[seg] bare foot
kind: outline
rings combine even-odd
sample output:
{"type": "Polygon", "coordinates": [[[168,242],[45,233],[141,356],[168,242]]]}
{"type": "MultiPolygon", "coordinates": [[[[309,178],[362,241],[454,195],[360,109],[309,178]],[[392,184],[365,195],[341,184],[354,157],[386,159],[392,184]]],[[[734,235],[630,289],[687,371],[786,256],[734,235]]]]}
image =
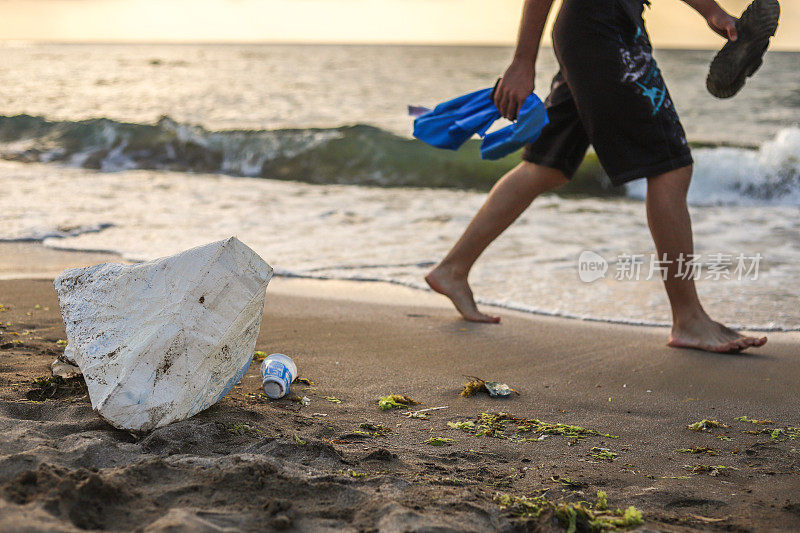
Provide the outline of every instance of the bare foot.
{"type": "Polygon", "coordinates": [[[668,345],[673,347],[698,349],[718,353],[738,353],[746,349],[763,346],[767,341],[766,337],[757,338],[745,336],[705,316],[697,320],[691,321],[685,326],[673,326],[668,345]]]}
{"type": "Polygon", "coordinates": [[[500,323],[500,317],[492,316],[482,313],[478,309],[475,303],[473,295],[468,283],[466,277],[459,277],[455,275],[444,266],[440,264],[425,276],[425,280],[433,290],[449,298],[463,318],[469,321],[488,323],[500,323]]]}

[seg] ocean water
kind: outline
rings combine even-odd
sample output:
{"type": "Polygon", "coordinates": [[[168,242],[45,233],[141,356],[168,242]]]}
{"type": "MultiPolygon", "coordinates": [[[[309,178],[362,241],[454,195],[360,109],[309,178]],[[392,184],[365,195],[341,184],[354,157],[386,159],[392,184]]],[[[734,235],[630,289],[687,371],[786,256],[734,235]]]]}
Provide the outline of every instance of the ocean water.
{"type": "MultiPolygon", "coordinates": [[[[40,241],[51,247],[115,251],[139,261],[235,234],[285,275],[381,280],[423,287],[422,275],[452,244],[486,196],[483,191],[515,161],[479,162],[472,147],[458,154],[435,151],[411,139],[406,104],[431,105],[465,92],[491,85],[510,57],[509,47],[290,46],[286,45],[97,45],[21,44],[0,46],[5,68],[0,70],[0,185],[0,239],[40,241]]],[[[700,279],[698,288],[711,314],[732,324],[761,329],[800,329],[800,53],[769,53],[760,72],[736,98],[720,102],[706,93],[703,81],[712,52],[663,50],[656,54],[695,151],[696,173],[690,193],[698,254],[707,269],[715,254],[761,256],[757,279],[700,279]]],[[[586,194],[542,197],[480,260],[471,278],[479,300],[522,310],[590,319],[655,324],[668,324],[669,310],[658,280],[625,281],[613,279],[627,256],[653,252],[642,201],[646,186],[641,180],[611,196],[593,197],[586,194]],[[587,285],[578,278],[578,255],[590,249],[610,261],[607,278],[587,285]]],[[[543,50],[537,74],[539,95],[545,96],[556,65],[550,50],[543,50]]],[[[597,189],[587,186],[574,192],[588,193],[597,189]]]]}

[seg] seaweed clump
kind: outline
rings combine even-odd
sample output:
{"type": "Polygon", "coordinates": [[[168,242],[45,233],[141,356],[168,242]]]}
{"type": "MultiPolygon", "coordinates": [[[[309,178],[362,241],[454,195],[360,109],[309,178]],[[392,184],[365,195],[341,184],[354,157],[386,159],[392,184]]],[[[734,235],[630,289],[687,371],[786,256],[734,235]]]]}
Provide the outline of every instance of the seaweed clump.
{"type": "Polygon", "coordinates": [[[439,437],[434,437],[429,439],[424,443],[434,446],[448,446],[455,442],[454,439],[439,437]]]}
{"type": "Polygon", "coordinates": [[[253,435],[260,435],[264,432],[258,428],[244,423],[233,423],[227,427],[228,433],[238,436],[253,435]]]}
{"type": "Polygon", "coordinates": [[[71,396],[89,394],[82,376],[77,376],[70,378],[64,378],[60,376],[42,376],[32,380],[32,387],[26,394],[27,400],[38,401],[43,401],[71,396]]]}
{"type": "Polygon", "coordinates": [[[714,428],[727,428],[730,427],[718,421],[714,420],[703,419],[703,420],[691,424],[685,427],[693,431],[709,431],[714,428]]]}
{"type": "Polygon", "coordinates": [[[706,473],[711,476],[718,476],[722,474],[727,467],[722,465],[686,465],[684,468],[694,474],[706,473]]]}
{"type": "Polygon", "coordinates": [[[590,452],[589,456],[596,459],[611,462],[615,461],[619,455],[615,452],[614,452],[607,448],[593,447],[590,452]]]}
{"type": "Polygon", "coordinates": [[[586,502],[570,503],[556,503],[541,497],[532,498],[520,497],[502,493],[496,493],[492,500],[501,507],[508,510],[515,516],[525,519],[543,519],[548,516],[553,516],[568,533],[581,532],[598,533],[620,529],[632,528],[640,525],[644,522],[642,512],[631,506],[624,510],[618,509],[614,511],[607,510],[607,503],[606,494],[600,490],[598,494],[598,503],[594,506],[586,502]]]}
{"type": "Polygon", "coordinates": [[[679,449],[675,450],[679,453],[690,454],[705,454],[711,456],[718,456],[720,453],[720,451],[713,448],[706,447],[702,446],[694,446],[696,447],[679,449]]]}
{"type": "Polygon", "coordinates": [[[775,423],[771,420],[763,419],[751,419],[746,416],[740,416],[735,419],[736,421],[747,422],[754,424],[761,425],[766,425],[775,423]]]}
{"type": "Polygon", "coordinates": [[[503,412],[499,413],[482,413],[473,421],[464,422],[448,423],[449,427],[474,434],[475,436],[517,440],[518,442],[543,440],[547,436],[564,436],[575,441],[594,436],[598,436],[615,439],[619,437],[613,435],[601,433],[597,431],[579,426],[567,424],[545,422],[537,419],[519,418],[503,412]],[[538,438],[524,437],[528,434],[539,434],[538,438]],[[514,429],[513,433],[509,434],[509,429],[514,429]]]}
{"type": "Polygon", "coordinates": [[[420,403],[405,395],[391,394],[385,397],[381,397],[378,401],[378,405],[381,410],[387,410],[399,408],[407,408],[415,405],[419,405],[420,403]]]}
{"type": "Polygon", "coordinates": [[[476,427],[475,423],[472,421],[463,421],[461,422],[447,422],[448,427],[453,428],[451,429],[456,429],[467,432],[473,432],[476,427]]]}
{"type": "Polygon", "coordinates": [[[505,384],[496,382],[489,382],[475,376],[466,376],[469,381],[464,386],[460,394],[462,397],[470,397],[480,392],[484,392],[494,397],[505,397],[509,396],[513,393],[519,395],[519,392],[505,384]]]}
{"type": "Polygon", "coordinates": [[[360,429],[352,432],[359,435],[363,435],[371,437],[375,437],[384,436],[393,432],[392,428],[387,427],[380,424],[366,423],[360,423],[360,429]]]}

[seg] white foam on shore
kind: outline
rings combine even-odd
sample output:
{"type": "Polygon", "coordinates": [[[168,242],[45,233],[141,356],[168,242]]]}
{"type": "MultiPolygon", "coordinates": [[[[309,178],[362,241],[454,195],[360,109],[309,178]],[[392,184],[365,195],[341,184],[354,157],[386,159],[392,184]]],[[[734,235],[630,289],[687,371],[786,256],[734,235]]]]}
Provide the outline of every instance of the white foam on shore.
{"type": "MultiPolygon", "coordinates": [[[[383,281],[424,288],[423,275],[448,250],[485,198],[485,194],[453,190],[388,189],[302,183],[173,172],[129,171],[106,173],[52,165],[0,162],[3,190],[0,200],[0,238],[14,240],[48,236],[41,242],[55,248],[116,252],[131,260],[147,260],[234,235],[260,253],[278,272],[305,277],[383,281]]],[[[485,253],[470,277],[477,295],[486,303],[528,312],[636,324],[666,324],[669,320],[668,304],[658,281],[623,282],[610,279],[586,285],[577,278],[577,256],[588,248],[613,261],[618,254],[651,254],[652,247],[642,202],[634,200],[566,199],[550,196],[541,199],[485,253]]],[[[800,329],[800,218],[796,206],[710,207],[692,208],[698,253],[763,254],[760,277],[757,281],[702,280],[698,288],[709,311],[720,320],[754,329],[800,329]]]]}

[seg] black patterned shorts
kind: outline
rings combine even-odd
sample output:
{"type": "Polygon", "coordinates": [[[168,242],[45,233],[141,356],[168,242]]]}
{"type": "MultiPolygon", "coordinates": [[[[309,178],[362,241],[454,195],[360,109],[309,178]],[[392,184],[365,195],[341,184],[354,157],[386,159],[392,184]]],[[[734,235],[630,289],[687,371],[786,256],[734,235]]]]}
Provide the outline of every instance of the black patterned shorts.
{"type": "Polygon", "coordinates": [[[539,139],[525,148],[522,159],[563,171],[569,178],[573,175],[583,159],[590,144],[594,147],[600,162],[614,184],[619,185],[638,178],[655,176],[693,164],[685,133],[659,69],[652,55],[652,47],[642,19],[643,0],[564,0],[553,31],[554,48],[560,69],[553,80],[550,94],[545,102],[550,120],[539,139]]]}

